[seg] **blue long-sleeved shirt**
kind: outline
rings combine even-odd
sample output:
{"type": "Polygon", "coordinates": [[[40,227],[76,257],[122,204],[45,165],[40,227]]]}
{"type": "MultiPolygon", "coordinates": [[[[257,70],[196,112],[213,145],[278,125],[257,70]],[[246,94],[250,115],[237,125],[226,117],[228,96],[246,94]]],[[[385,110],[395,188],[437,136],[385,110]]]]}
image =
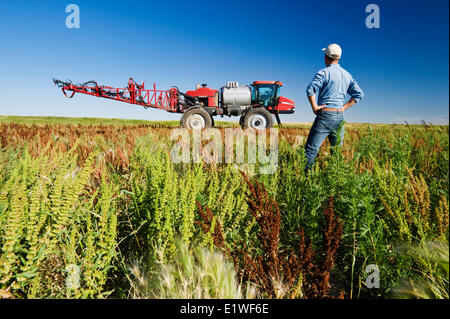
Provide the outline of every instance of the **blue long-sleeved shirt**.
{"type": "Polygon", "coordinates": [[[357,103],[364,97],[364,93],[353,78],[351,74],[344,69],[338,64],[331,64],[331,65],[317,72],[314,78],[307,88],[307,96],[318,95],[318,105],[326,105],[329,107],[335,107],[340,108],[345,104],[346,94],[349,94],[357,103]]]}

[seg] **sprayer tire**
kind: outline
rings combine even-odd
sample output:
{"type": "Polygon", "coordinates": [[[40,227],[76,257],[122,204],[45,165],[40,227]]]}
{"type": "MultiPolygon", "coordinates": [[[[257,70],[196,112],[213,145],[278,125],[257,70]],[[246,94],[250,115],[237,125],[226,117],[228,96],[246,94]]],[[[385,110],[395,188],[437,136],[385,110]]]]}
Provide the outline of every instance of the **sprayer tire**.
{"type": "Polygon", "coordinates": [[[207,111],[202,108],[198,107],[199,108],[193,108],[185,112],[181,118],[180,122],[182,128],[192,129],[196,129],[211,128],[213,125],[213,120],[211,115],[207,111]]]}
{"type": "Polygon", "coordinates": [[[248,111],[244,116],[242,120],[241,126],[245,129],[250,128],[259,129],[263,129],[272,128],[274,124],[273,116],[266,109],[261,107],[256,107],[258,108],[253,108],[248,111]]]}

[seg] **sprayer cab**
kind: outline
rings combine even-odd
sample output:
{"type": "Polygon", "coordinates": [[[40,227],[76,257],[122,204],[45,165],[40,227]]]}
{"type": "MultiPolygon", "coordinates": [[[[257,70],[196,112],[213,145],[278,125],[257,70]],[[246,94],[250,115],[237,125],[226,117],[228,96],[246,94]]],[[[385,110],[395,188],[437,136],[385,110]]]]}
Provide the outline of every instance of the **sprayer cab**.
{"type": "Polygon", "coordinates": [[[280,96],[280,90],[283,85],[282,81],[256,81],[251,84],[253,89],[252,92],[252,104],[266,108],[269,112],[273,113],[284,114],[291,114],[295,112],[295,105],[294,101],[284,97],[280,96]]]}

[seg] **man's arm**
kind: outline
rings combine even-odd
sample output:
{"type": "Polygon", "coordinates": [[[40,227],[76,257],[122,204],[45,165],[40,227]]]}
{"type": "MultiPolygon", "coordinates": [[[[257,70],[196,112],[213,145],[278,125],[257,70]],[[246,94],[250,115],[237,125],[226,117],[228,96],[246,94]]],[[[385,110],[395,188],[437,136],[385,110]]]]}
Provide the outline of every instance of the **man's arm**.
{"type": "Polygon", "coordinates": [[[315,114],[321,109],[327,105],[324,105],[318,106],[316,100],[316,96],[314,95],[310,96],[308,96],[308,99],[311,105],[312,109],[315,114]]]}
{"type": "Polygon", "coordinates": [[[312,81],[308,86],[306,92],[313,111],[316,114],[321,108],[325,107],[325,105],[319,106],[317,105],[316,98],[316,94],[323,86],[326,80],[326,76],[324,71],[320,70],[315,76],[312,81]]]}
{"type": "Polygon", "coordinates": [[[344,111],[351,107],[352,106],[358,102],[353,98],[350,98],[349,101],[344,104],[342,108],[344,111]]]}
{"type": "Polygon", "coordinates": [[[347,93],[351,96],[351,97],[348,102],[343,105],[343,109],[344,111],[360,101],[364,96],[364,93],[354,79],[351,80],[347,93]]]}

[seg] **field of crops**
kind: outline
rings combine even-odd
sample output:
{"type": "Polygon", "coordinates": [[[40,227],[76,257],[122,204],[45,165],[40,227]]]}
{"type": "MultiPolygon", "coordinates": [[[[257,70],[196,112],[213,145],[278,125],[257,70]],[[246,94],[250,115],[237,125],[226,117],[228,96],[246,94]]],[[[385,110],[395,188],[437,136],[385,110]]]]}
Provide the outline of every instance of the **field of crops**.
{"type": "MultiPolygon", "coordinates": [[[[178,122],[157,122],[121,120],[0,117],[0,298],[401,298],[448,298],[449,182],[449,127],[425,125],[384,125],[348,124],[343,148],[333,151],[326,143],[319,153],[317,164],[311,172],[304,173],[305,157],[303,147],[308,130],[308,125],[290,125],[279,129],[277,170],[272,174],[259,174],[258,164],[220,163],[174,163],[169,154],[175,142],[169,136],[178,122]]],[[[232,123],[218,123],[221,134],[232,123]]]]}

